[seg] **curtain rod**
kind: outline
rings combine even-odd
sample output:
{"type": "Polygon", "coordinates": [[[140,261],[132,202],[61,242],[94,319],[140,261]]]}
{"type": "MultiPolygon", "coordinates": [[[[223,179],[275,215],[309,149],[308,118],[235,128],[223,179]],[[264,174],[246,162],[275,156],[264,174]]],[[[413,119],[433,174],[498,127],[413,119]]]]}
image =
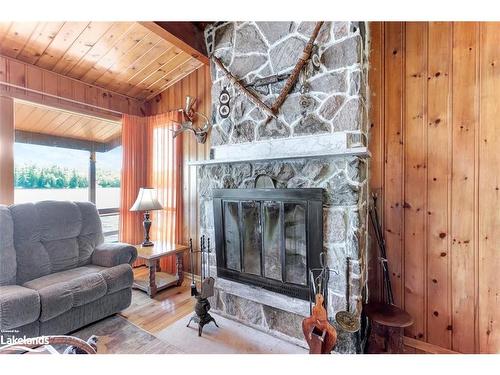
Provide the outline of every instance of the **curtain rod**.
{"type": "Polygon", "coordinates": [[[120,115],[120,118],[124,113],[110,109],[91,104],[85,103],[77,100],[71,99],[56,95],[25,87],[10,83],[2,81],[0,81],[0,85],[2,85],[22,90],[25,90],[34,93],[62,100],[76,104],[83,105],[88,107],[97,109],[105,111],[111,113],[120,115]]]}

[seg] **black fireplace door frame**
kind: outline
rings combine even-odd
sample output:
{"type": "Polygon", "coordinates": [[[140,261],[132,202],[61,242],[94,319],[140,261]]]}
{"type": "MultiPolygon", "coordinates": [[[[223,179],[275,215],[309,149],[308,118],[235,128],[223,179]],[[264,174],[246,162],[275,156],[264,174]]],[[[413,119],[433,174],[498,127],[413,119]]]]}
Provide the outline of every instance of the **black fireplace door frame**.
{"type": "MultiPolygon", "coordinates": [[[[323,250],[323,189],[317,188],[306,188],[304,189],[213,189],[214,218],[217,267],[217,276],[223,278],[246,284],[257,286],[268,290],[304,300],[310,300],[310,287],[309,268],[320,268],[320,254],[323,250]],[[306,261],[306,284],[302,285],[238,271],[226,268],[226,260],[224,224],[224,202],[238,202],[238,216],[240,231],[240,255],[243,251],[241,207],[242,202],[259,202],[261,206],[264,202],[303,203],[306,208],[306,250],[307,254],[306,261]]],[[[281,235],[280,246],[280,255],[282,272],[285,266],[285,252],[284,235],[281,235]]],[[[262,234],[261,239],[261,260],[264,256],[264,243],[262,234]]],[[[284,231],[283,218],[282,217],[280,231],[284,231]]],[[[262,233],[262,217],[260,223],[262,233]]],[[[244,263],[241,257],[239,262],[244,263]]]]}

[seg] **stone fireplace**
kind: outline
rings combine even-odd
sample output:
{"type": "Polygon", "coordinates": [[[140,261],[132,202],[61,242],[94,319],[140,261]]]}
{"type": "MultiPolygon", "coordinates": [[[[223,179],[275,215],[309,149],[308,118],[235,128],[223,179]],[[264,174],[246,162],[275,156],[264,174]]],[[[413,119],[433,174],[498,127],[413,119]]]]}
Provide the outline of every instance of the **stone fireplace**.
{"type": "MultiPolygon", "coordinates": [[[[212,150],[210,160],[193,163],[198,169],[201,232],[215,241],[217,249],[210,257],[211,274],[216,276],[216,294],[210,303],[218,313],[300,345],[305,345],[301,328],[302,319],[309,314],[309,303],[304,291],[308,289],[307,269],[319,264],[319,253],[324,250],[328,267],[332,270],[328,287],[327,310],[333,322],[336,312],[347,308],[359,313],[366,294],[365,284],[367,240],[367,177],[368,173],[367,128],[367,38],[364,22],[325,22],[316,41],[315,51],[321,63],[302,77],[289,94],[276,119],[268,121],[265,114],[236,90],[216,67],[212,65],[212,150]],[[229,94],[228,113],[219,111],[221,92],[229,94]],[[270,233],[270,226],[261,221],[281,220],[270,233]],[[286,237],[287,223],[295,225],[294,234],[286,237]],[[287,198],[287,193],[297,195],[295,200],[287,198]],[[347,258],[351,267],[347,273],[347,258]],[[286,292],[288,285],[294,290],[286,292]],[[262,195],[266,190],[271,196],[262,195]]],[[[257,79],[290,72],[300,56],[314,26],[315,22],[228,22],[212,24],[206,31],[206,40],[209,53],[214,53],[235,77],[248,86],[257,79]]],[[[284,85],[282,81],[250,88],[268,103],[272,103],[284,85]]],[[[336,352],[354,353],[358,344],[356,335],[340,332],[336,352]]]]}

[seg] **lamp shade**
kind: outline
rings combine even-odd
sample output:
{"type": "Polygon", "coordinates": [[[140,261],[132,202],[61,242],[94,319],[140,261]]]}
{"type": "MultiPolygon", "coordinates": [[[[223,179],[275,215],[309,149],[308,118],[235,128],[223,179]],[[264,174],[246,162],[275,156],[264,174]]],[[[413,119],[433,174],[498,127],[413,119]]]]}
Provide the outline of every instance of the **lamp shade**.
{"type": "Polygon", "coordinates": [[[157,198],[157,194],[156,189],[150,188],[140,188],[136,201],[130,209],[130,211],[145,211],[158,210],[163,208],[157,198]]]}

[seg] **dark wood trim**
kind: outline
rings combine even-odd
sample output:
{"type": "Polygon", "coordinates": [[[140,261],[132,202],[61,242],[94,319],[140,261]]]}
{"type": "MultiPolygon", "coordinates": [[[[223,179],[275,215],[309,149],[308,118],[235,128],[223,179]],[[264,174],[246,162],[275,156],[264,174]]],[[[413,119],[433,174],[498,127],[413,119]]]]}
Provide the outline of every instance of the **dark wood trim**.
{"type": "Polygon", "coordinates": [[[91,150],[90,152],[89,159],[89,192],[88,190],[89,196],[89,201],[95,204],[96,202],[96,154],[95,150],[91,150]]]}
{"type": "Polygon", "coordinates": [[[115,214],[119,214],[119,208],[106,208],[104,209],[98,209],[99,216],[114,216],[115,214]]]}
{"type": "Polygon", "coordinates": [[[432,344],[415,339],[410,337],[404,336],[403,339],[403,343],[405,346],[420,350],[428,354],[461,354],[461,353],[454,351],[432,344]]]}
{"type": "Polygon", "coordinates": [[[0,96],[0,204],[4,204],[8,205],[14,203],[14,163],[13,154],[14,122],[15,112],[13,99],[9,97],[0,96]]]}
{"type": "Polygon", "coordinates": [[[122,142],[122,138],[121,133],[119,136],[114,139],[110,140],[110,141],[105,143],[106,149],[106,151],[109,151],[117,147],[121,146],[122,142]]]}
{"type": "Polygon", "coordinates": [[[206,65],[210,64],[205,44],[204,31],[199,28],[194,22],[173,22],[155,21],[153,22],[140,22],[140,24],[190,55],[206,65]]]}
{"type": "Polygon", "coordinates": [[[30,132],[19,130],[15,130],[15,142],[39,145],[53,147],[58,147],[71,149],[101,152],[107,152],[121,145],[121,137],[115,139],[107,143],[96,142],[66,137],[57,136],[39,133],[30,132]]]}

